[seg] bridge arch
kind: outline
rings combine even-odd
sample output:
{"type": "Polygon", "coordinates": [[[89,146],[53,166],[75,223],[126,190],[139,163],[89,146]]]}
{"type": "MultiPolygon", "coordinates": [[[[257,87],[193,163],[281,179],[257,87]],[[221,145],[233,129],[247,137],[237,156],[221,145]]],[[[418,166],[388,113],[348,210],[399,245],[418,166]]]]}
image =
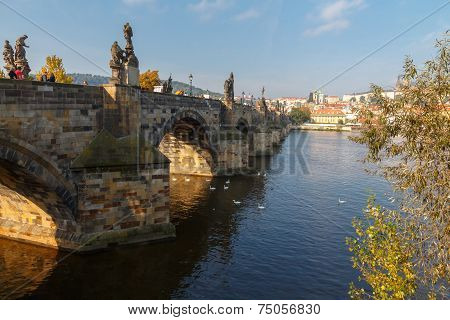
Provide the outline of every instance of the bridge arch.
{"type": "Polygon", "coordinates": [[[66,181],[56,166],[50,161],[46,160],[44,156],[25,142],[10,138],[6,141],[3,135],[0,139],[0,230],[2,235],[19,240],[37,243],[57,248],[79,230],[75,215],[76,203],[75,187],[66,181]]]}
{"type": "Polygon", "coordinates": [[[248,121],[245,118],[241,117],[241,119],[240,117],[236,123],[236,129],[237,129],[241,132],[246,135],[248,134],[250,130],[250,126],[248,121]]]}
{"type": "Polygon", "coordinates": [[[181,111],[173,115],[164,125],[158,137],[158,148],[170,161],[170,173],[173,174],[212,176],[216,167],[217,161],[217,157],[213,145],[214,138],[209,126],[204,118],[199,112],[190,109],[181,111]]]}
{"type": "Polygon", "coordinates": [[[10,136],[0,135],[0,160],[4,164],[7,162],[11,168],[11,166],[16,167],[32,175],[39,180],[49,189],[54,191],[57,195],[71,211],[74,217],[77,203],[76,200],[76,189],[74,185],[66,179],[58,166],[35,148],[29,144],[23,141],[10,136]]]}

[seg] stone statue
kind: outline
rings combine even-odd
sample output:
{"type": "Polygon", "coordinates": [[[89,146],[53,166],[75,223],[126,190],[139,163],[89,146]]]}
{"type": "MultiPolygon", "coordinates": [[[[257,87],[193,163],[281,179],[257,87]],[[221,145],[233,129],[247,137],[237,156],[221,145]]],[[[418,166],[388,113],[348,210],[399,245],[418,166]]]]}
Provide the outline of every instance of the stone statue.
{"type": "Polygon", "coordinates": [[[14,55],[14,51],[8,40],[5,40],[4,48],[3,53],[3,59],[5,63],[5,67],[8,71],[14,68],[15,66],[14,55]]]}
{"type": "Polygon", "coordinates": [[[173,89],[172,82],[172,78],[171,73],[168,79],[163,85],[163,92],[166,93],[172,93],[173,89]]]}
{"type": "Polygon", "coordinates": [[[124,25],[123,29],[124,37],[126,41],[126,49],[130,49],[133,50],[133,46],[132,41],[133,33],[132,28],[128,22],[124,25]]]}
{"type": "Polygon", "coordinates": [[[26,58],[26,52],[25,48],[29,48],[28,47],[25,43],[25,40],[28,38],[27,35],[23,35],[16,40],[15,47],[15,61],[27,61],[26,58]]]}
{"type": "Polygon", "coordinates": [[[132,43],[133,31],[131,26],[128,22],[124,25],[123,29],[124,37],[126,41],[125,52],[126,56],[126,60],[125,62],[127,66],[138,68],[139,66],[139,62],[137,58],[134,53],[134,48],[132,43]]]}
{"type": "Polygon", "coordinates": [[[112,46],[111,49],[111,54],[112,58],[110,62],[110,66],[114,65],[115,66],[121,67],[124,61],[125,55],[125,54],[124,50],[121,49],[117,41],[115,41],[112,46]]]}
{"type": "Polygon", "coordinates": [[[233,101],[234,99],[234,77],[233,72],[231,72],[230,77],[225,81],[224,86],[224,92],[225,100],[228,101],[233,101]]]}
{"type": "Polygon", "coordinates": [[[110,66],[112,70],[112,74],[111,81],[112,83],[121,84],[123,80],[123,67],[125,56],[125,52],[119,46],[117,41],[115,41],[112,46],[111,49],[111,55],[110,66]]]}
{"type": "Polygon", "coordinates": [[[31,70],[29,66],[28,62],[26,58],[26,52],[25,48],[29,48],[30,47],[25,44],[25,42],[28,37],[27,35],[23,35],[16,40],[15,47],[14,63],[17,68],[21,68],[22,72],[26,78],[31,70]]]}
{"type": "Polygon", "coordinates": [[[135,56],[132,42],[133,32],[131,27],[129,23],[126,23],[123,27],[123,32],[126,43],[125,50],[121,49],[116,40],[111,47],[111,54],[112,58],[110,61],[110,65],[112,72],[111,83],[116,84],[135,86],[139,86],[139,62],[136,56],[135,56]]]}

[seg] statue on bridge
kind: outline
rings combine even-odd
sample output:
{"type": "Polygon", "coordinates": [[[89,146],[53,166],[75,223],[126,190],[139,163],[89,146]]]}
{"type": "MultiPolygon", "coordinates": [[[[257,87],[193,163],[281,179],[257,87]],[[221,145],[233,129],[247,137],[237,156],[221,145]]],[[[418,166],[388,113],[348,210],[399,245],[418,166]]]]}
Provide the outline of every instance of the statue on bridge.
{"type": "Polygon", "coordinates": [[[8,40],[5,40],[4,48],[3,53],[3,59],[5,63],[5,69],[9,71],[14,68],[15,68],[14,53],[14,51],[8,40]]]}
{"type": "Polygon", "coordinates": [[[127,59],[126,60],[126,65],[129,66],[133,67],[138,68],[139,64],[138,60],[134,53],[134,48],[132,43],[133,31],[131,26],[128,22],[124,25],[123,29],[124,37],[126,41],[125,51],[127,59]]]}
{"type": "Polygon", "coordinates": [[[132,41],[133,33],[131,25],[127,22],[124,26],[123,29],[124,37],[126,41],[126,47],[124,48],[128,49],[129,48],[133,50],[134,49],[133,46],[132,41]]]}
{"type": "Polygon", "coordinates": [[[168,80],[163,83],[163,93],[167,93],[171,94],[173,90],[172,81],[172,76],[171,73],[168,79],[168,80]]]}
{"type": "Polygon", "coordinates": [[[117,41],[114,42],[111,48],[111,54],[112,58],[110,61],[110,67],[112,71],[111,83],[118,84],[134,86],[139,86],[139,62],[137,58],[134,53],[134,49],[132,43],[133,31],[128,21],[123,27],[123,32],[126,43],[125,50],[121,49],[117,41]]]}
{"type": "Polygon", "coordinates": [[[15,47],[15,52],[14,59],[15,65],[18,69],[20,66],[25,77],[27,77],[30,71],[31,71],[28,62],[26,58],[26,52],[25,48],[29,48],[29,46],[27,46],[25,42],[28,37],[27,35],[23,35],[16,40],[15,47]]]}
{"type": "Polygon", "coordinates": [[[230,77],[225,81],[224,86],[224,91],[225,101],[230,102],[230,101],[233,102],[234,98],[234,77],[233,72],[231,72],[230,77]]]}

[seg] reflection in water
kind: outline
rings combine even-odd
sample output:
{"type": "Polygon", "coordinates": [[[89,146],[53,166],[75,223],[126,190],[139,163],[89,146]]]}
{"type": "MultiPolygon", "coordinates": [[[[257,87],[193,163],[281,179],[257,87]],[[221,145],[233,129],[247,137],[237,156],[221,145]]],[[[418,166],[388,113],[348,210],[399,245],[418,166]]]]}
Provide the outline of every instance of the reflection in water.
{"type": "Polygon", "coordinates": [[[206,299],[286,299],[347,298],[348,282],[355,280],[344,238],[352,233],[351,218],[361,212],[367,198],[368,188],[380,195],[388,190],[387,185],[377,178],[367,176],[358,162],[364,152],[363,148],[348,141],[348,134],[329,132],[292,132],[275,157],[253,159],[253,164],[260,175],[231,177],[228,191],[223,189],[227,178],[186,177],[179,175],[171,176],[171,207],[172,221],[177,227],[177,238],[173,242],[117,248],[93,254],[69,256],[52,269],[53,262],[67,254],[0,239],[0,296],[4,296],[13,288],[45,270],[35,281],[17,291],[13,297],[38,298],[168,299],[173,298],[206,299]],[[304,174],[300,167],[301,160],[307,163],[310,174],[304,174]],[[347,201],[344,206],[337,203],[338,196],[347,201]],[[303,150],[303,159],[296,157],[303,150]],[[266,208],[259,209],[258,204],[266,208]],[[233,200],[241,203],[236,205],[233,200]]]}
{"type": "Polygon", "coordinates": [[[5,239],[0,239],[0,297],[4,298],[7,294],[9,299],[20,298],[26,292],[33,292],[51,273],[55,263],[57,254],[57,250],[17,242],[5,239]]]}

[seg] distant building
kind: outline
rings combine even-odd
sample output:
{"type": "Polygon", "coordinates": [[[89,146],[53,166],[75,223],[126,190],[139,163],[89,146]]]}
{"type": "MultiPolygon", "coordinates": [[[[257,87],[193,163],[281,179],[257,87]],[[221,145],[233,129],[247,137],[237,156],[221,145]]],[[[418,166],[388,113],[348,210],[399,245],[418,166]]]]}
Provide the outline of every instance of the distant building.
{"type": "Polygon", "coordinates": [[[308,102],[314,103],[317,104],[323,104],[325,99],[325,95],[319,90],[317,90],[315,91],[310,93],[309,96],[308,102]]]}
{"type": "Polygon", "coordinates": [[[284,108],[284,110],[288,113],[294,108],[298,108],[303,106],[307,101],[307,99],[303,97],[282,97],[274,100],[278,101],[280,105],[284,108]]]}
{"type": "Polygon", "coordinates": [[[311,115],[311,122],[315,123],[330,124],[336,124],[340,123],[345,124],[346,122],[346,117],[345,113],[340,110],[327,108],[325,109],[315,110],[311,115]]]}
{"type": "Polygon", "coordinates": [[[339,102],[340,99],[339,96],[326,96],[325,98],[325,102],[329,104],[333,104],[339,102]]]}
{"type": "MultiPolygon", "coordinates": [[[[343,95],[342,100],[342,101],[347,102],[362,103],[366,102],[370,102],[372,94],[372,92],[362,92],[364,93],[345,94],[343,95]]],[[[389,98],[394,99],[399,93],[396,91],[391,91],[384,91],[383,96],[389,98]]]]}

